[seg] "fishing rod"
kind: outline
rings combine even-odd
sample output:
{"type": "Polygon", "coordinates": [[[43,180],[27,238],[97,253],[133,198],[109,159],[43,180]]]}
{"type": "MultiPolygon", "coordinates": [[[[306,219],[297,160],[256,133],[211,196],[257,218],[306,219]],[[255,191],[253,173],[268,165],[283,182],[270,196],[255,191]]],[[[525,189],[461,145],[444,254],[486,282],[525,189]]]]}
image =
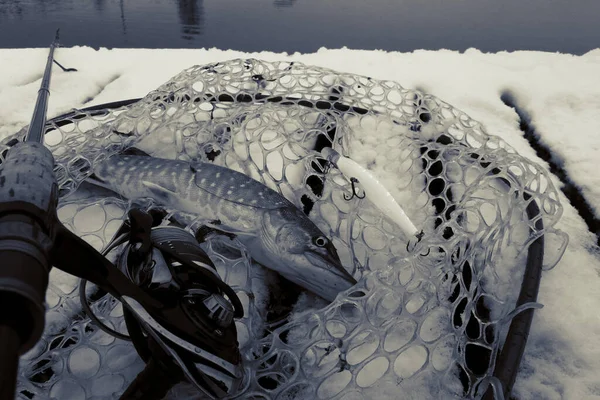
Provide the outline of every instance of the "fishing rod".
{"type": "Polygon", "coordinates": [[[7,154],[0,172],[0,258],[2,262],[0,269],[0,399],[14,398],[19,356],[31,349],[40,338],[43,331],[45,319],[45,297],[49,279],[51,246],[58,221],[56,210],[58,199],[58,185],[53,171],[54,161],[52,153],[44,147],[44,132],[54,51],[58,44],[59,30],[51,46],[30,125],[24,142],[16,144],[7,154]]]}
{"type": "Polygon", "coordinates": [[[19,357],[34,347],[42,335],[45,321],[45,299],[52,267],[93,283],[123,303],[130,335],[136,349],[147,363],[146,367],[123,395],[122,399],[160,399],[179,381],[186,379],[212,399],[219,399],[234,394],[241,384],[243,376],[234,318],[241,318],[244,312],[241,302],[234,291],[220,279],[215,266],[190,233],[178,226],[156,227],[151,214],[132,208],[120,231],[125,249],[117,266],[61,224],[57,216],[58,186],[54,171],[55,161],[51,152],[44,145],[48,99],[54,52],[58,44],[59,34],[58,30],[51,46],[30,125],[24,141],[12,144],[0,165],[0,296],[0,399],[14,399],[16,386],[19,357]],[[155,268],[161,272],[144,275],[155,268]]]}

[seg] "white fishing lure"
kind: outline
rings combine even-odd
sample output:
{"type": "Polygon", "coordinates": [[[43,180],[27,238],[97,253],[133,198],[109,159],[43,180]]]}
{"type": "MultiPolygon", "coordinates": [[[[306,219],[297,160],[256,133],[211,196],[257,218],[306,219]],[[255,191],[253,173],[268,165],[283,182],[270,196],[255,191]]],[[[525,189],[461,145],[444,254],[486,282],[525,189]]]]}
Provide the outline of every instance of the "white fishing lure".
{"type": "Polygon", "coordinates": [[[321,153],[348,178],[356,178],[360,183],[366,194],[374,205],[385,215],[389,216],[402,230],[409,239],[416,237],[420,239],[420,232],[406,214],[404,210],[382,184],[371,173],[354,161],[348,158],[343,156],[331,148],[324,148],[321,153]]]}

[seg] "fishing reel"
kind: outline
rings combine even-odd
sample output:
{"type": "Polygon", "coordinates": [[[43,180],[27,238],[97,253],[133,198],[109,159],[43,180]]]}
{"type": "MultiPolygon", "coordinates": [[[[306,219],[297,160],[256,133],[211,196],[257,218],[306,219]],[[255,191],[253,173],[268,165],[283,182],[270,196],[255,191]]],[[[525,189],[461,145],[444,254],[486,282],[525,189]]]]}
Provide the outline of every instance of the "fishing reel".
{"type": "Polygon", "coordinates": [[[123,394],[121,399],[162,399],[175,384],[186,379],[211,399],[219,399],[236,394],[244,378],[234,318],[243,317],[243,306],[233,289],[221,280],[214,265],[192,234],[176,225],[153,226],[163,217],[132,208],[129,214],[129,221],[125,222],[107,248],[105,254],[120,246],[120,253],[116,262],[117,268],[132,282],[153,298],[171,309],[177,309],[177,318],[164,319],[159,315],[152,315],[133,298],[126,296],[121,297],[129,337],[141,358],[146,362],[146,367],[123,394]],[[183,331],[178,328],[183,323],[193,325],[193,331],[183,331]]]}

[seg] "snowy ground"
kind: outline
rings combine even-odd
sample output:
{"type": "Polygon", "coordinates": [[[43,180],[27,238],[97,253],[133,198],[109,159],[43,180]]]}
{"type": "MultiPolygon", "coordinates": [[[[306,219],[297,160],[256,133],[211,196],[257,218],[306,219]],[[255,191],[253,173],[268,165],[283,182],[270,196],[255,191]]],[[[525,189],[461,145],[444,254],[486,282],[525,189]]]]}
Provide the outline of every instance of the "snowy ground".
{"type": "MultiPolygon", "coordinates": [[[[56,116],[73,108],[143,96],[188,66],[241,57],[253,57],[269,60],[293,60],[372,77],[397,81],[405,87],[423,89],[462,110],[485,125],[488,132],[502,137],[522,155],[548,167],[548,163],[538,157],[519,126],[520,118],[502,99],[508,100],[528,118],[529,127],[534,129],[534,139],[551,152],[553,162],[563,170],[570,184],[581,191],[593,218],[600,219],[600,178],[595,167],[596,155],[600,150],[600,85],[597,75],[600,68],[600,48],[580,57],[568,55],[532,52],[485,54],[472,49],[463,54],[449,51],[418,51],[411,53],[390,53],[381,51],[323,50],[313,54],[294,55],[213,50],[99,50],[79,47],[58,50],[55,56],[64,66],[77,68],[79,72],[67,74],[54,67],[48,117],[56,116]]],[[[600,253],[596,237],[567,198],[563,196],[564,215],[557,227],[570,234],[569,246],[558,266],[543,275],[539,299],[546,307],[536,311],[531,334],[514,392],[517,399],[600,399],[600,278],[600,253]]],[[[47,55],[47,49],[0,50],[0,138],[12,133],[29,122],[47,55]]],[[[564,187],[557,176],[554,184],[564,187]]]]}

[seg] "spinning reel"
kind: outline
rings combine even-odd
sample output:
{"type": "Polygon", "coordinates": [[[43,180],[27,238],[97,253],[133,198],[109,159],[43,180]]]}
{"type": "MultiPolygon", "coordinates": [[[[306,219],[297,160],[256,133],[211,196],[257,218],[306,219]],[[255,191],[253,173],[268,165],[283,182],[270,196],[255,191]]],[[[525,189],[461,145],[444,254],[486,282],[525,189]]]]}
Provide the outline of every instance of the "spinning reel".
{"type": "Polygon", "coordinates": [[[124,307],[124,318],[130,337],[117,333],[102,324],[93,314],[85,299],[85,280],[80,287],[80,297],[84,309],[102,330],[120,338],[131,340],[140,356],[146,363],[146,367],[124,393],[120,399],[162,399],[175,384],[186,379],[210,398],[219,399],[236,393],[243,377],[234,318],[243,317],[243,307],[236,293],[221,280],[213,263],[199,246],[194,236],[182,228],[174,225],[153,226],[162,216],[132,209],[129,216],[105,250],[105,255],[116,249],[120,252],[115,266],[133,283],[162,304],[177,311],[177,317],[167,319],[149,312],[133,297],[125,296],[120,297],[124,307]],[[193,326],[193,330],[182,331],[181,325],[193,326]]]}

